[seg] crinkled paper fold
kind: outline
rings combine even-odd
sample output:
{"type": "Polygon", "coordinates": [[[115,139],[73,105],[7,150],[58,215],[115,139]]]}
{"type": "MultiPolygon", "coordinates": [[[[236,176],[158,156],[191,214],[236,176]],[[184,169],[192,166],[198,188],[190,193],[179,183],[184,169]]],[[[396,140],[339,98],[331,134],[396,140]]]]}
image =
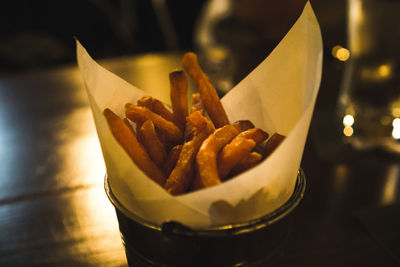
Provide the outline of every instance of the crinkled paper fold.
{"type": "Polygon", "coordinates": [[[77,60],[86,88],[106,166],[112,191],[121,204],[140,217],[157,224],[173,220],[194,228],[206,227],[212,225],[240,222],[260,217],[274,210],[287,201],[293,192],[320,83],[322,68],[322,41],[319,25],[309,1],[300,16],[291,29],[267,58],[245,78],[223,97],[222,101],[231,122],[242,119],[250,119],[256,126],[265,130],[270,134],[278,132],[287,136],[273,154],[257,166],[242,174],[217,186],[178,196],[172,196],[146,176],[135,165],[113,137],[102,112],[106,107],[123,116],[125,103],[129,102],[134,103],[143,96],[144,92],[103,68],[93,60],[82,45],[77,40],[77,60]]]}

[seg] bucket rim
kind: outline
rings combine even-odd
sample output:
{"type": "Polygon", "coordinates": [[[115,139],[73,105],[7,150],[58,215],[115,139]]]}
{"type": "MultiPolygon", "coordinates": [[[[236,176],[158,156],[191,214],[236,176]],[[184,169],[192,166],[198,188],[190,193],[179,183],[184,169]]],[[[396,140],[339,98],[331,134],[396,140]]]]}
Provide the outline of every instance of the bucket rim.
{"type": "Polygon", "coordinates": [[[162,232],[168,231],[169,232],[179,233],[187,235],[211,235],[240,234],[253,231],[270,225],[282,219],[294,210],[300,203],[304,195],[306,187],[306,181],[305,174],[302,168],[300,167],[297,174],[296,183],[292,195],[284,204],[273,211],[266,214],[260,217],[243,222],[228,224],[207,226],[196,228],[192,228],[175,221],[169,221],[165,222],[160,225],[149,221],[135,214],[122,205],[112,192],[107,173],[105,174],[104,183],[105,192],[109,200],[116,210],[120,211],[124,215],[135,222],[147,228],[162,232]]]}

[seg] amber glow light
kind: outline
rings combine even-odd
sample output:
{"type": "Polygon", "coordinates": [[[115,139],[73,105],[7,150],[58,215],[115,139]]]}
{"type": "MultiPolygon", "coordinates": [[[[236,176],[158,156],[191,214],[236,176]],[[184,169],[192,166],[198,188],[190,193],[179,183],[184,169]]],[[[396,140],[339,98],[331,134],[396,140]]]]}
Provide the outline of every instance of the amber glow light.
{"type": "Polygon", "coordinates": [[[333,57],[334,57],[341,61],[345,61],[349,59],[350,55],[350,51],[347,49],[339,45],[335,46],[334,46],[331,51],[333,57]]]}
{"type": "Polygon", "coordinates": [[[388,170],[388,171],[384,185],[382,195],[381,203],[384,205],[388,205],[393,203],[396,199],[396,188],[398,188],[399,178],[399,174],[398,176],[399,171],[399,167],[396,165],[392,165],[388,170]]]}
{"type": "Polygon", "coordinates": [[[344,126],[352,126],[354,123],[354,117],[352,115],[348,114],[344,116],[343,121],[344,126]]]}
{"type": "Polygon", "coordinates": [[[400,139],[400,120],[399,118],[395,118],[392,123],[393,127],[392,134],[393,138],[398,139],[400,139]]]}
{"type": "Polygon", "coordinates": [[[390,77],[392,72],[392,69],[390,65],[388,64],[383,64],[378,67],[378,72],[379,76],[383,78],[390,77]]]}
{"type": "Polygon", "coordinates": [[[350,126],[346,126],[343,131],[343,133],[345,136],[349,136],[348,137],[353,135],[354,131],[352,127],[350,126]]]}

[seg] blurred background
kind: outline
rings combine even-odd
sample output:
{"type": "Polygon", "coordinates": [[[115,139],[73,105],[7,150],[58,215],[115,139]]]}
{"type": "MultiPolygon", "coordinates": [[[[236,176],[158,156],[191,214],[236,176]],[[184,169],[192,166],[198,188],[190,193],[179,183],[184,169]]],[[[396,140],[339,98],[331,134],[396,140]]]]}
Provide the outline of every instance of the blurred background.
{"type": "Polygon", "coordinates": [[[163,51],[169,49],[183,49],[192,47],[193,26],[200,10],[205,1],[201,0],[190,1],[176,1],[94,0],[83,0],[59,1],[41,0],[35,1],[20,0],[3,2],[0,9],[0,72],[17,72],[75,62],[75,44],[74,37],[78,38],[96,58],[103,58],[142,53],[152,51],[163,51]],[[169,36],[165,38],[164,33],[180,35],[170,44],[169,36]],[[172,24],[165,27],[165,21],[172,24]]]}
{"type": "MultiPolygon", "coordinates": [[[[79,0],[61,1],[39,0],[35,1],[20,0],[3,2],[0,11],[0,72],[4,73],[25,71],[76,62],[74,37],[78,38],[95,58],[106,58],[150,52],[199,49],[203,46],[218,45],[235,42],[236,47],[254,47],[267,40],[271,48],[280,39],[300,13],[305,0],[291,0],[283,4],[273,3],[276,1],[208,0],[180,1],[160,0],[145,1],[141,0],[79,0]],[[261,37],[260,31],[266,32],[267,39],[261,37]]],[[[312,3],[319,17],[324,31],[335,22],[344,23],[345,15],[345,1],[334,1],[314,0],[312,3]]],[[[224,56],[220,49],[213,56],[224,56]]],[[[262,55],[256,58],[265,57],[265,45],[262,55]]],[[[252,56],[247,56],[250,61],[252,56]]]]}

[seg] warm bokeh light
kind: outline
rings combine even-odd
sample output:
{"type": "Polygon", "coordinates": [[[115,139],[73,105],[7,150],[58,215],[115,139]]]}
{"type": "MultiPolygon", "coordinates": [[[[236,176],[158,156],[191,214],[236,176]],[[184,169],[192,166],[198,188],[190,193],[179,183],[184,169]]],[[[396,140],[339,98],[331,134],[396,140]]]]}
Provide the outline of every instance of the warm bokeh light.
{"type": "Polygon", "coordinates": [[[398,117],[400,117],[400,108],[398,107],[394,107],[392,110],[392,112],[393,116],[398,117]]]}
{"type": "Polygon", "coordinates": [[[387,64],[382,64],[378,66],[373,66],[363,67],[361,70],[361,77],[366,81],[375,81],[373,82],[387,80],[391,78],[393,73],[393,64],[391,63],[385,63],[387,64]]]}
{"type": "Polygon", "coordinates": [[[393,127],[400,127],[400,118],[395,118],[392,123],[393,127]]]}
{"type": "Polygon", "coordinates": [[[348,114],[344,116],[343,121],[344,126],[352,126],[354,123],[354,117],[352,115],[348,114]]]}
{"type": "Polygon", "coordinates": [[[399,172],[400,174],[399,166],[395,164],[393,164],[388,170],[388,171],[385,183],[384,183],[382,195],[381,202],[384,205],[389,205],[393,203],[396,199],[397,190],[399,181],[399,172]]]}
{"type": "Polygon", "coordinates": [[[348,18],[349,16],[348,29],[349,47],[353,56],[357,57],[362,54],[363,51],[367,50],[370,45],[370,40],[368,40],[368,36],[365,32],[366,28],[364,16],[364,12],[363,4],[361,0],[349,0],[348,5],[348,18]]]}
{"type": "Polygon", "coordinates": [[[343,133],[344,135],[349,137],[353,135],[354,131],[352,127],[350,126],[346,126],[343,131],[343,133]]]}
{"type": "Polygon", "coordinates": [[[377,71],[380,77],[385,78],[390,77],[392,72],[392,68],[391,65],[387,64],[384,64],[379,66],[377,71]]]}
{"type": "Polygon", "coordinates": [[[392,125],[393,125],[392,136],[392,137],[396,139],[400,139],[400,119],[396,118],[395,120],[394,118],[392,125]]]}
{"type": "Polygon", "coordinates": [[[345,61],[349,59],[350,57],[350,51],[347,49],[339,45],[335,46],[334,46],[331,51],[333,57],[334,57],[341,61],[345,61]]]}
{"type": "Polygon", "coordinates": [[[392,116],[398,118],[400,117],[400,101],[398,100],[396,100],[391,103],[391,108],[392,116]]]}

